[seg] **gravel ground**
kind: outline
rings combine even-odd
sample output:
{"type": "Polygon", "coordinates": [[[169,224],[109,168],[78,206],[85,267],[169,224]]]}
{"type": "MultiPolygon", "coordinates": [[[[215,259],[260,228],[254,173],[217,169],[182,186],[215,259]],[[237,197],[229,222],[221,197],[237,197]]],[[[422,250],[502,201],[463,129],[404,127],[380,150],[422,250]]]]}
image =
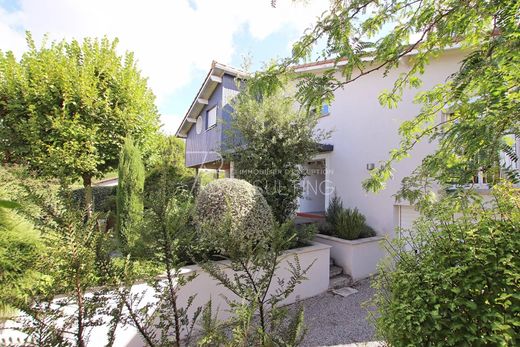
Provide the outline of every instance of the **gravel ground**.
{"type": "Polygon", "coordinates": [[[305,319],[308,330],[303,343],[304,347],[327,346],[344,345],[353,343],[375,341],[373,325],[367,321],[367,309],[360,305],[369,300],[375,291],[370,287],[370,280],[364,280],[352,286],[359,291],[347,297],[326,293],[316,297],[301,301],[305,309],[305,319]]]}

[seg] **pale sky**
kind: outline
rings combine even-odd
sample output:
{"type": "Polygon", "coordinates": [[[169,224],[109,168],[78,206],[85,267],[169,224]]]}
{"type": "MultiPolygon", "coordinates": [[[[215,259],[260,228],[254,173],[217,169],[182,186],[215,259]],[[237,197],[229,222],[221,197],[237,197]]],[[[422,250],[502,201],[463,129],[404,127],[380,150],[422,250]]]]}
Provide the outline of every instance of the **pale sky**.
{"type": "Polygon", "coordinates": [[[316,18],[328,8],[329,0],[311,0],[303,1],[277,0],[277,8],[271,8],[271,0],[149,0],[145,1],[129,0],[0,0],[0,49],[4,51],[13,50],[19,58],[25,48],[25,31],[29,29],[38,43],[45,33],[52,39],[94,37],[100,37],[106,35],[110,38],[118,37],[120,41],[119,49],[134,52],[143,75],[149,77],[149,84],[156,96],[164,131],[171,134],[175,131],[209,69],[212,60],[239,67],[245,55],[251,55],[253,62],[252,69],[259,68],[265,61],[290,54],[291,45],[316,18]]]}

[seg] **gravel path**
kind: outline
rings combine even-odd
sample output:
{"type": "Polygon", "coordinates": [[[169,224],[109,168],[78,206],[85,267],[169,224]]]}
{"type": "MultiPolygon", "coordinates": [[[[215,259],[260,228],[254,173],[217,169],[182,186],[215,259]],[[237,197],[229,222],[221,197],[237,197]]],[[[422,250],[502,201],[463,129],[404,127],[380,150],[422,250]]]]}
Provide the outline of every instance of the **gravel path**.
{"type": "Polygon", "coordinates": [[[375,340],[373,325],[367,321],[367,309],[360,305],[369,300],[375,291],[370,287],[370,280],[364,280],[352,286],[359,291],[347,297],[344,297],[330,293],[325,293],[319,296],[305,300],[301,302],[305,309],[305,319],[308,329],[307,334],[303,343],[304,347],[327,346],[342,345],[360,342],[367,342],[375,340]]]}

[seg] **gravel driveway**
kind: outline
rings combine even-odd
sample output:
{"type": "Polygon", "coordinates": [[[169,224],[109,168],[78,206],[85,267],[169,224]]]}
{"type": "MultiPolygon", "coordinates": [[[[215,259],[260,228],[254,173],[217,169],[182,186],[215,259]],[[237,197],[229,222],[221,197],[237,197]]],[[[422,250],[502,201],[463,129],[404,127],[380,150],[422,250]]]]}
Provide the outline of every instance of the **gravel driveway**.
{"type": "MultiPolygon", "coordinates": [[[[326,293],[316,297],[301,301],[305,309],[305,319],[308,330],[303,345],[307,347],[345,345],[360,342],[367,342],[375,340],[373,325],[366,320],[367,315],[366,308],[360,306],[372,297],[374,291],[370,286],[370,280],[363,280],[352,287],[358,290],[358,292],[347,297],[326,293]]],[[[370,346],[376,345],[380,344],[370,344],[370,346]]]]}

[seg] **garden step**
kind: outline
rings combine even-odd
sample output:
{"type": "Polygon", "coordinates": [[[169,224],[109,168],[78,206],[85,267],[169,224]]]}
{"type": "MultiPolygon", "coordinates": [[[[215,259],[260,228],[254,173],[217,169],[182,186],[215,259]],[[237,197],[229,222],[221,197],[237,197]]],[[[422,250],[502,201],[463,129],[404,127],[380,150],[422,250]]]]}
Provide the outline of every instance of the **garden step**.
{"type": "Polygon", "coordinates": [[[351,276],[344,274],[333,277],[331,279],[330,277],[329,286],[329,290],[333,289],[337,289],[350,286],[353,282],[351,276]]]}
{"type": "Polygon", "coordinates": [[[330,278],[334,277],[343,273],[343,269],[341,267],[333,265],[330,266],[329,278],[330,278]]]}

